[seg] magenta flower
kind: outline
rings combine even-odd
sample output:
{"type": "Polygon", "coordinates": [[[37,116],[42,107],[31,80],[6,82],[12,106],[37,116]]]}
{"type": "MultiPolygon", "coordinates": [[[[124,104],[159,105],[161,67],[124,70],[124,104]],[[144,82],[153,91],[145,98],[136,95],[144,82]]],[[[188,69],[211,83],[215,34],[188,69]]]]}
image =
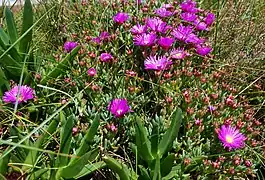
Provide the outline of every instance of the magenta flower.
{"type": "Polygon", "coordinates": [[[147,25],[151,30],[156,32],[165,33],[167,29],[166,30],[167,24],[160,19],[158,18],[149,18],[147,21],[147,25]]]}
{"type": "Polygon", "coordinates": [[[180,15],[183,20],[188,22],[192,22],[196,20],[197,17],[196,14],[188,12],[183,12],[185,13],[181,13],[181,15],[180,15]]]}
{"type": "Polygon", "coordinates": [[[197,30],[201,31],[206,30],[208,30],[207,25],[206,23],[199,19],[196,19],[194,22],[194,24],[197,30]]]}
{"type": "Polygon", "coordinates": [[[70,52],[78,45],[76,42],[68,41],[69,42],[65,42],[64,45],[64,50],[69,53],[70,52]]]}
{"type": "Polygon", "coordinates": [[[131,33],[135,35],[137,35],[145,33],[147,29],[147,26],[145,25],[136,24],[138,25],[134,25],[131,30],[131,33]]]}
{"type": "Polygon", "coordinates": [[[170,48],[174,42],[174,39],[169,37],[161,37],[158,42],[158,43],[162,48],[166,50],[170,48]]]}
{"type": "Polygon", "coordinates": [[[184,48],[177,48],[179,49],[175,49],[170,52],[170,55],[171,59],[178,59],[176,60],[184,59],[187,55],[187,54],[184,50],[184,48]]]}
{"type": "Polygon", "coordinates": [[[6,103],[11,103],[15,104],[16,103],[16,99],[19,94],[18,100],[18,104],[22,103],[23,102],[27,102],[29,100],[34,98],[34,94],[35,94],[33,89],[25,85],[20,86],[20,87],[16,85],[10,90],[4,93],[3,100],[6,103]]]}
{"type": "Polygon", "coordinates": [[[151,46],[155,43],[156,39],[157,36],[153,33],[149,33],[149,34],[144,33],[141,35],[137,35],[139,36],[134,37],[134,44],[138,46],[151,46]]]}
{"type": "Polygon", "coordinates": [[[113,58],[111,54],[107,53],[102,53],[100,56],[100,60],[103,62],[110,62],[113,58]]]}
{"type": "Polygon", "coordinates": [[[163,7],[161,8],[160,8],[156,10],[155,11],[156,14],[162,18],[173,16],[175,14],[172,12],[167,10],[167,9],[163,7]]]}
{"type": "Polygon", "coordinates": [[[101,41],[100,37],[95,37],[91,39],[93,43],[98,44],[102,43],[101,42],[101,41]]]}
{"type": "Polygon", "coordinates": [[[117,24],[122,24],[129,19],[129,15],[126,13],[118,12],[113,18],[114,22],[119,23],[117,24]]]}
{"type": "Polygon", "coordinates": [[[212,50],[212,48],[211,47],[198,45],[196,48],[196,53],[202,56],[205,56],[209,54],[212,50]]]}
{"type": "Polygon", "coordinates": [[[246,139],[246,138],[243,134],[239,132],[239,130],[234,127],[232,127],[229,125],[222,125],[220,131],[219,129],[218,137],[219,139],[222,143],[225,148],[229,148],[229,150],[243,148],[245,144],[244,142],[246,139]]]}
{"type": "Polygon", "coordinates": [[[196,2],[191,0],[186,0],[186,1],[181,3],[180,6],[183,11],[192,13],[196,13],[198,10],[196,7],[196,2]]]}
{"type": "Polygon", "coordinates": [[[89,70],[88,68],[87,74],[92,77],[94,77],[97,73],[96,69],[94,68],[90,68],[89,70]]]}
{"type": "Polygon", "coordinates": [[[185,26],[181,24],[178,27],[173,30],[172,35],[177,39],[181,41],[185,41],[187,38],[192,32],[193,31],[192,26],[185,26]]]}
{"type": "Polygon", "coordinates": [[[126,99],[124,98],[120,99],[113,99],[109,104],[107,109],[116,117],[114,118],[120,118],[122,117],[127,113],[131,111],[130,106],[128,104],[126,99]]]}
{"type": "Polygon", "coordinates": [[[209,112],[211,112],[211,113],[215,111],[217,109],[213,106],[209,105],[208,108],[209,112]]]}
{"type": "Polygon", "coordinates": [[[192,33],[190,34],[186,37],[186,38],[185,42],[188,43],[192,43],[196,45],[203,43],[205,40],[201,38],[199,38],[196,34],[192,33]]]}
{"type": "Polygon", "coordinates": [[[215,20],[215,15],[212,13],[208,13],[205,19],[205,23],[208,25],[212,25],[215,20]]]}
{"type": "Polygon", "coordinates": [[[163,3],[162,8],[166,8],[168,10],[174,9],[174,6],[171,4],[164,4],[163,3]]]}
{"type": "Polygon", "coordinates": [[[151,56],[149,57],[144,61],[144,65],[146,70],[155,70],[159,71],[162,70],[166,70],[170,68],[172,64],[172,61],[165,57],[166,56],[159,57],[155,56],[151,56]]]}
{"type": "Polygon", "coordinates": [[[102,31],[104,32],[101,32],[100,36],[99,36],[101,40],[108,40],[106,39],[110,38],[110,34],[106,31],[102,31]]]}

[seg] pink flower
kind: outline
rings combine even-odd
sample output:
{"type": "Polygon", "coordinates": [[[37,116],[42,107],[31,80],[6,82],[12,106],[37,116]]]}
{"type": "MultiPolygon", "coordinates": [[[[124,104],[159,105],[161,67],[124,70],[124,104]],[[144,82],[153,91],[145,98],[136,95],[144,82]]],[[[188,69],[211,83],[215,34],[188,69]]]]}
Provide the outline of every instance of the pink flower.
{"type": "Polygon", "coordinates": [[[180,4],[181,9],[186,12],[194,13],[198,12],[198,9],[196,7],[196,2],[191,0],[187,0],[183,2],[180,4]]]}
{"type": "Polygon", "coordinates": [[[149,57],[144,61],[144,65],[146,70],[155,70],[159,71],[162,70],[166,70],[170,68],[172,64],[172,60],[171,62],[169,59],[164,56],[160,57],[155,56],[151,56],[149,57]]]}
{"type": "Polygon", "coordinates": [[[180,15],[183,20],[189,22],[194,22],[192,21],[196,20],[197,17],[196,14],[187,12],[183,12],[185,13],[181,13],[181,15],[180,15]]]}
{"type": "Polygon", "coordinates": [[[229,150],[234,149],[236,149],[243,148],[245,144],[244,145],[244,140],[245,142],[246,138],[243,134],[239,132],[239,130],[234,127],[232,127],[229,125],[222,125],[221,128],[218,133],[218,137],[221,142],[222,142],[223,146],[229,148],[229,150]]]}
{"type": "Polygon", "coordinates": [[[167,29],[167,23],[163,22],[160,18],[149,18],[147,21],[147,25],[151,30],[156,32],[165,33],[167,29]]]}
{"type": "Polygon", "coordinates": [[[113,18],[114,22],[119,23],[117,24],[122,24],[129,19],[129,15],[126,13],[118,12],[113,18]]]}
{"type": "Polygon", "coordinates": [[[147,29],[147,26],[145,25],[136,24],[138,25],[134,25],[131,30],[131,33],[135,35],[139,35],[145,33],[147,29]]]}
{"type": "Polygon", "coordinates": [[[107,109],[117,118],[121,118],[122,117],[127,113],[131,111],[126,99],[124,98],[120,98],[122,99],[113,99],[109,104],[107,109]]]}
{"type": "Polygon", "coordinates": [[[156,39],[157,36],[153,33],[149,33],[149,34],[144,33],[135,37],[134,38],[134,44],[138,46],[151,46],[155,43],[156,39]]]}
{"type": "Polygon", "coordinates": [[[18,104],[22,103],[23,102],[27,102],[29,100],[34,98],[34,94],[35,94],[33,89],[25,85],[19,86],[15,85],[11,90],[4,93],[3,100],[6,103],[11,103],[15,104],[16,102],[17,97],[19,94],[18,100],[18,104]]]}
{"type": "Polygon", "coordinates": [[[198,45],[196,48],[196,53],[202,56],[205,56],[209,54],[212,50],[212,48],[207,46],[202,45],[198,45]]]}
{"type": "Polygon", "coordinates": [[[69,53],[70,52],[78,45],[76,42],[68,41],[69,42],[65,42],[64,46],[64,50],[69,53]]]}
{"type": "Polygon", "coordinates": [[[100,60],[103,62],[110,62],[113,58],[111,54],[107,53],[102,53],[100,56],[100,60]]]}
{"type": "Polygon", "coordinates": [[[173,59],[179,59],[177,60],[184,59],[187,55],[187,54],[184,50],[184,48],[177,48],[179,49],[175,49],[170,52],[170,57],[173,59]]]}
{"type": "Polygon", "coordinates": [[[205,19],[205,23],[208,25],[212,25],[215,20],[215,15],[212,13],[208,13],[205,19]]]}
{"type": "Polygon", "coordinates": [[[163,7],[161,8],[160,8],[156,10],[155,11],[156,14],[162,18],[173,16],[175,14],[172,12],[167,10],[167,9],[163,7]]]}
{"type": "Polygon", "coordinates": [[[88,68],[87,74],[92,77],[94,77],[97,73],[96,69],[94,68],[90,68],[89,70],[88,68]]]}
{"type": "Polygon", "coordinates": [[[170,48],[174,42],[175,40],[173,38],[167,37],[161,37],[158,42],[158,43],[162,48],[166,50],[170,48]]]}

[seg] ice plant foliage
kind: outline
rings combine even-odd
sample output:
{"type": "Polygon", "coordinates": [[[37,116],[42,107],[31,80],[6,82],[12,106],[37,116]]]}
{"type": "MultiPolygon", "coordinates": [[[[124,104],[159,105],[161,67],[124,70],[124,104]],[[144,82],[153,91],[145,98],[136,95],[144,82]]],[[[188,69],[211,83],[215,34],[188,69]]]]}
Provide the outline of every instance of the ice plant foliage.
{"type": "Polygon", "coordinates": [[[127,100],[125,98],[122,98],[118,99],[113,99],[108,105],[107,109],[113,114],[115,118],[120,118],[122,117],[127,113],[131,111],[130,106],[129,107],[127,100]]]}
{"type": "Polygon", "coordinates": [[[144,62],[144,65],[146,70],[158,70],[156,71],[166,70],[170,68],[172,64],[172,61],[168,59],[168,58],[164,56],[160,57],[156,56],[152,56],[148,57],[144,62]]]}
{"type": "Polygon", "coordinates": [[[69,42],[65,42],[64,46],[64,50],[69,53],[70,52],[76,47],[77,47],[78,44],[77,43],[72,41],[67,41],[69,42]]]}
{"type": "Polygon", "coordinates": [[[20,86],[16,85],[11,90],[4,93],[3,100],[6,103],[11,103],[15,104],[16,102],[17,97],[18,99],[18,104],[23,103],[21,102],[26,102],[34,98],[34,94],[35,94],[33,89],[25,85],[20,86]]]}
{"type": "Polygon", "coordinates": [[[240,134],[239,130],[235,128],[237,127],[233,127],[229,125],[222,125],[220,131],[219,129],[218,137],[221,142],[222,142],[223,146],[229,148],[229,150],[243,148],[245,144],[244,145],[244,140],[245,142],[246,138],[241,132],[240,134]]]}
{"type": "Polygon", "coordinates": [[[114,22],[119,23],[117,24],[122,24],[128,20],[129,19],[129,15],[127,13],[119,12],[113,17],[114,22]]]}

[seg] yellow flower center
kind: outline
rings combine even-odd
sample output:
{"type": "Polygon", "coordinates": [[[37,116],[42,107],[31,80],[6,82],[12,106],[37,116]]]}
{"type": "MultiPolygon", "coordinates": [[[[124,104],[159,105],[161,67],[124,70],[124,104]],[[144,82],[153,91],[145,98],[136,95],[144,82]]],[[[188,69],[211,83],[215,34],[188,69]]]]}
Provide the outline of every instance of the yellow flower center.
{"type": "Polygon", "coordinates": [[[229,135],[226,136],[226,140],[228,143],[232,143],[234,139],[232,139],[234,138],[229,135]]]}

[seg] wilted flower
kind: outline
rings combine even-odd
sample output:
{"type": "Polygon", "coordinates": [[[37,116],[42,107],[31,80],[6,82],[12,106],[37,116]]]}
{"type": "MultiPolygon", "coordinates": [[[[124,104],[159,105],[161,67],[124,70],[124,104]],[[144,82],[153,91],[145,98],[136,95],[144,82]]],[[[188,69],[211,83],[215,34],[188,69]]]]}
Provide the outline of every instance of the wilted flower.
{"type": "Polygon", "coordinates": [[[144,61],[144,65],[146,70],[156,70],[160,71],[161,70],[165,70],[169,69],[172,64],[172,60],[171,62],[167,57],[164,56],[160,57],[155,56],[151,56],[149,57],[144,61]]]}
{"type": "Polygon", "coordinates": [[[220,130],[219,131],[218,136],[219,140],[223,143],[223,146],[229,148],[229,150],[234,149],[238,149],[244,147],[244,142],[246,139],[247,138],[234,127],[229,126],[231,125],[222,125],[220,130]]]}
{"type": "Polygon", "coordinates": [[[179,49],[175,49],[170,52],[170,57],[173,59],[179,59],[177,60],[184,59],[185,58],[187,54],[184,50],[184,48],[177,48],[179,49]]]}
{"type": "Polygon", "coordinates": [[[157,18],[150,18],[147,20],[147,24],[149,28],[151,28],[152,31],[158,32],[165,33],[167,29],[167,23],[163,22],[161,19],[157,18]]]}
{"type": "Polygon", "coordinates": [[[155,11],[156,14],[162,18],[169,17],[173,15],[174,15],[174,13],[170,11],[169,12],[166,8],[162,7],[163,8],[160,8],[156,10],[155,11]]]}
{"type": "Polygon", "coordinates": [[[134,25],[131,30],[131,33],[135,35],[142,34],[146,32],[147,28],[147,26],[145,25],[136,24],[138,25],[134,25]]]}
{"type": "Polygon", "coordinates": [[[202,56],[205,56],[209,54],[212,50],[212,48],[211,47],[198,45],[196,48],[196,53],[202,56]]]}
{"type": "Polygon", "coordinates": [[[126,13],[118,12],[113,18],[114,22],[119,23],[117,24],[122,24],[129,19],[129,15],[126,13]]]}
{"type": "Polygon", "coordinates": [[[100,56],[100,60],[103,62],[108,62],[112,60],[113,58],[111,54],[107,53],[102,53],[100,56]]]}
{"type": "Polygon", "coordinates": [[[161,37],[158,42],[158,43],[162,48],[167,50],[168,49],[171,47],[175,40],[173,38],[167,37],[161,37]]]}
{"type": "Polygon", "coordinates": [[[69,53],[70,52],[78,45],[76,42],[68,41],[69,42],[65,42],[64,46],[64,50],[69,53]]]}
{"type": "Polygon", "coordinates": [[[192,13],[196,13],[198,10],[196,7],[196,2],[191,0],[186,0],[186,1],[181,3],[180,6],[183,11],[192,13]]]}
{"type": "Polygon", "coordinates": [[[180,15],[183,20],[188,22],[192,22],[196,20],[197,17],[196,14],[188,12],[183,12],[185,13],[181,13],[181,15],[180,15]]]}
{"type": "Polygon", "coordinates": [[[27,102],[29,100],[34,98],[34,90],[31,88],[25,85],[20,86],[16,85],[11,90],[4,93],[3,100],[6,103],[11,103],[15,104],[16,103],[16,99],[19,94],[18,100],[18,104],[20,104],[22,102],[27,102]]]}
{"type": "Polygon", "coordinates": [[[122,99],[113,99],[109,104],[107,109],[117,118],[123,117],[125,114],[131,111],[126,99],[124,98],[120,98],[122,99]]]}
{"type": "Polygon", "coordinates": [[[139,36],[134,37],[134,44],[138,46],[150,46],[154,44],[156,40],[156,36],[157,37],[155,34],[151,33],[148,34],[144,33],[141,35],[137,35],[139,36]]]}
{"type": "Polygon", "coordinates": [[[212,13],[208,13],[205,19],[205,23],[208,25],[212,25],[215,20],[215,15],[212,13]]]}
{"type": "Polygon", "coordinates": [[[96,69],[94,68],[90,68],[89,70],[88,68],[87,74],[92,77],[96,75],[97,73],[96,69]]]}

